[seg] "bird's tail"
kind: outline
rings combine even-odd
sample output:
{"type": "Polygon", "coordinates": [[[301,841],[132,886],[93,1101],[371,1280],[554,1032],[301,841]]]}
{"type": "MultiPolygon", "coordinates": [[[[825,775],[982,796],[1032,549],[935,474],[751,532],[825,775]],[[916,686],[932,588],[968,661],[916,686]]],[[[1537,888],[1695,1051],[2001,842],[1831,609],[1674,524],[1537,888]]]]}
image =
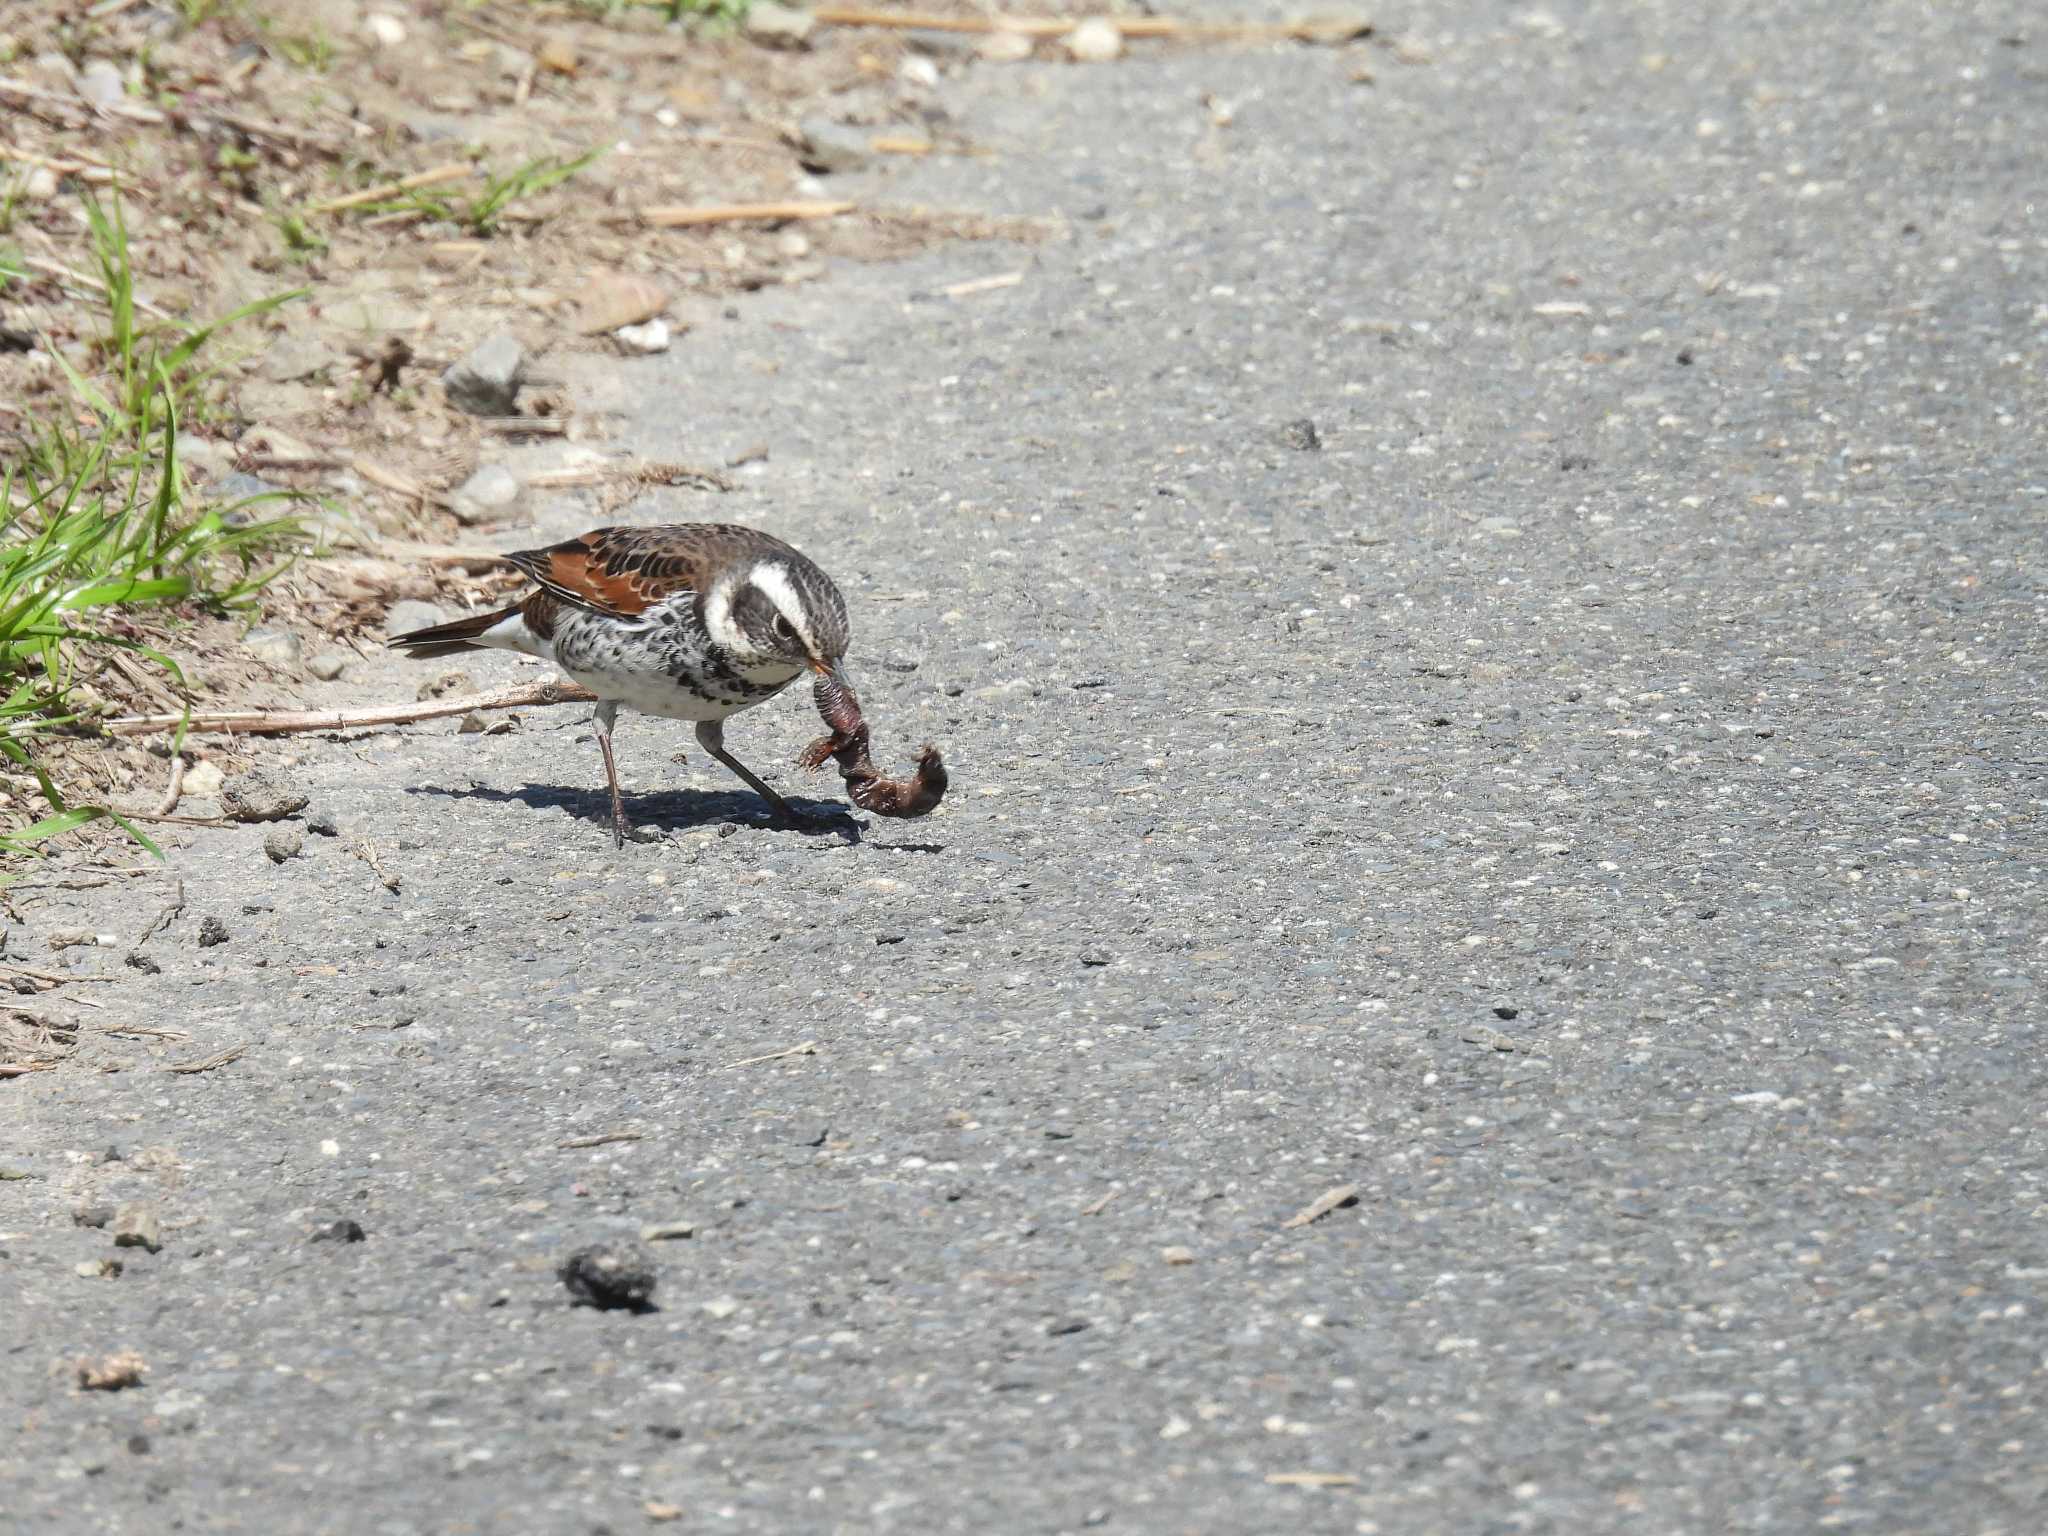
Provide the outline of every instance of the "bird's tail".
{"type": "Polygon", "coordinates": [[[515,606],[502,610],[478,614],[389,638],[388,645],[402,651],[408,658],[423,659],[486,648],[479,638],[500,624],[521,617],[521,609],[515,606]]]}

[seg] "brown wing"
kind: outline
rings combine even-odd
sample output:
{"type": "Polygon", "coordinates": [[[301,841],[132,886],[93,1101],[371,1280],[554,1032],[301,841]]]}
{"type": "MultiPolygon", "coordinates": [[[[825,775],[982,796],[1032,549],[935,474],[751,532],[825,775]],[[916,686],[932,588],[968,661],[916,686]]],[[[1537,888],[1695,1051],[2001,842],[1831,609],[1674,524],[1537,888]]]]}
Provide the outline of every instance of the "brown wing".
{"type": "Polygon", "coordinates": [[[708,588],[715,542],[704,537],[716,529],[686,526],[606,527],[545,549],[516,552],[505,557],[554,597],[579,607],[620,617],[638,614],[657,603],[708,588]]]}

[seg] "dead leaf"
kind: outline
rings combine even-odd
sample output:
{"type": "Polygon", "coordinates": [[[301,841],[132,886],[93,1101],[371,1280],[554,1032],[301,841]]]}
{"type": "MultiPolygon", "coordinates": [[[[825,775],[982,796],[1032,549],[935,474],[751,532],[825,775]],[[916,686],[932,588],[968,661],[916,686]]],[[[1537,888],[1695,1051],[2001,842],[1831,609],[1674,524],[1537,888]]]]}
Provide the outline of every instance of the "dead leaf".
{"type": "Polygon", "coordinates": [[[1307,1226],[1338,1209],[1356,1204],[1358,1199],[1357,1185],[1348,1184],[1331,1189],[1283,1223],[1283,1229],[1295,1229],[1307,1226]]]}
{"type": "Polygon", "coordinates": [[[641,275],[598,270],[588,273],[577,303],[575,323],[580,334],[592,335],[609,332],[628,325],[639,324],[662,314],[668,307],[672,297],[664,286],[650,278],[641,275]]]}

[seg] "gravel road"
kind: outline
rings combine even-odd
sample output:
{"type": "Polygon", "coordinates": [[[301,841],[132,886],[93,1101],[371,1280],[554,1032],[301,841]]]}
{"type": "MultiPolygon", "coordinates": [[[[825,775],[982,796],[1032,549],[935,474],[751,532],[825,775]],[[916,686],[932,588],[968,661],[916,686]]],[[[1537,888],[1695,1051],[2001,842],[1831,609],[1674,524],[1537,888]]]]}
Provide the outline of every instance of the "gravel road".
{"type": "MultiPolygon", "coordinates": [[[[748,299],[677,346],[578,384],[635,452],[712,463],[766,447],[736,493],[659,492],[627,515],[748,520],[788,537],[841,580],[879,761],[938,741],[956,776],[940,813],[843,840],[774,832],[682,726],[627,718],[617,738],[632,812],[654,838],[612,851],[597,750],[578,710],[536,711],[499,736],[439,723],[268,752],[340,830],[273,865],[260,826],[197,835],[175,856],[186,904],[132,970],[106,949],[93,1021],[145,1021],[180,1038],[102,1037],[70,1067],[0,1085],[0,1524],[57,1532],[1382,1532],[2036,1532],[2048,1507],[2042,1014],[2048,515],[2048,34],[2029,4],[1554,4],[1543,10],[1451,0],[1379,18],[1400,48],[1149,51],[1111,66],[974,66],[936,93],[991,157],[938,158],[833,180],[879,200],[1065,219],[1068,239],[966,244],[748,299]],[[572,1250],[659,1228],[653,1311],[574,1307],[555,1269],[572,1250]],[[148,1367],[129,1390],[81,1392],[71,1361],[127,1350],[148,1367]],[[160,1252],[83,1224],[133,1200],[161,1219],[160,1252]]],[[[21,946],[62,925],[138,933],[171,891],[161,876],[41,893],[21,946]]],[[[735,721],[733,749],[779,784],[818,722],[798,697],[735,721]]],[[[380,659],[350,674],[360,698],[407,698],[423,674],[380,659]]],[[[588,507],[545,506],[541,535],[579,531],[588,507]]],[[[532,677],[514,657],[482,657],[479,684],[532,677]]]]}

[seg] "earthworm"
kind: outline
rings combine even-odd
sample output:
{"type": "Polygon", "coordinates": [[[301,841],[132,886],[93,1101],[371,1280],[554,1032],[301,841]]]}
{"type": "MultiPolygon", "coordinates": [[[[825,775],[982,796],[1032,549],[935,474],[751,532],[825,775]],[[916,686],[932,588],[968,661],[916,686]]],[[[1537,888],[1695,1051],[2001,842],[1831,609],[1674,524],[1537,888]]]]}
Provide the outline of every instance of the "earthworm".
{"type": "Polygon", "coordinates": [[[918,750],[914,774],[906,779],[885,779],[869,758],[869,730],[856,695],[841,676],[821,673],[814,682],[814,702],[831,733],[812,742],[799,757],[799,765],[808,770],[818,770],[828,758],[835,759],[851,800],[862,809],[886,817],[918,817],[937,807],[948,786],[948,776],[939,751],[929,743],[918,750]]]}

